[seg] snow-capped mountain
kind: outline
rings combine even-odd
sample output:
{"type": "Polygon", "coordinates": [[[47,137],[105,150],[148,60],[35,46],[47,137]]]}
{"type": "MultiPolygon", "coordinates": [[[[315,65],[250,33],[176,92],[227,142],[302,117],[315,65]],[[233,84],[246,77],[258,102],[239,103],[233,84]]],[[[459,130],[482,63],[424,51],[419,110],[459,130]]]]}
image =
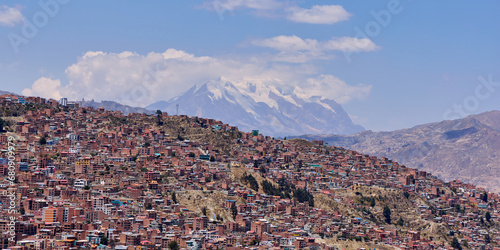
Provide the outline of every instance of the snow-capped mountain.
{"type": "Polygon", "coordinates": [[[236,84],[221,79],[194,86],[183,94],[168,101],[161,101],[152,104],[145,108],[152,110],[161,110],[170,114],[176,114],[176,104],[179,104],[179,114],[217,119],[238,127],[243,131],[260,130],[264,135],[278,136],[311,134],[352,134],[365,130],[361,126],[353,124],[347,113],[343,110],[341,106],[333,100],[326,99],[316,96],[307,96],[300,88],[296,87],[290,90],[283,90],[275,86],[266,84],[249,82],[236,84]]]}

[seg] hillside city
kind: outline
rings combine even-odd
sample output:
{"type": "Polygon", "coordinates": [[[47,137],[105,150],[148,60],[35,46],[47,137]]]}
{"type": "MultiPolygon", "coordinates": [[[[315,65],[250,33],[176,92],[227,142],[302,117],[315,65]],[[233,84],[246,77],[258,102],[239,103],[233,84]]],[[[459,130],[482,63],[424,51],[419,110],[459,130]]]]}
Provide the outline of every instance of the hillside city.
{"type": "Polygon", "coordinates": [[[5,94],[0,97],[1,132],[0,137],[0,209],[0,245],[1,249],[286,249],[500,249],[500,195],[459,181],[444,182],[427,172],[407,167],[389,159],[366,155],[317,140],[281,139],[263,135],[257,130],[241,132],[237,127],[213,119],[169,114],[158,111],[152,115],[136,113],[126,114],[101,108],[82,107],[63,98],[59,101],[5,94]]]}

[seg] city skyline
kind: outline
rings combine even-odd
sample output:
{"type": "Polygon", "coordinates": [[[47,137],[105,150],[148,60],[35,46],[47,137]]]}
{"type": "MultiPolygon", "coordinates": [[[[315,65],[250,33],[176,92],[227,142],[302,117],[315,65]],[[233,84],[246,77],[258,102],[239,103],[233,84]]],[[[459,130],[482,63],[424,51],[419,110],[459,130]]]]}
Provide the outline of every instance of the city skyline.
{"type": "Polygon", "coordinates": [[[492,1],[475,4],[463,1],[420,2],[412,1],[381,1],[366,3],[347,1],[316,1],[312,3],[297,1],[231,1],[137,2],[57,1],[38,2],[22,1],[4,1],[0,7],[0,32],[5,36],[0,42],[2,53],[0,59],[1,89],[20,94],[56,98],[110,100],[129,105],[144,107],[156,101],[167,100],[182,93],[194,85],[221,78],[234,82],[261,82],[286,88],[299,86],[314,95],[320,92],[324,98],[336,99],[356,123],[374,131],[401,129],[425,123],[458,118],[498,108],[500,77],[498,57],[500,51],[496,45],[500,39],[494,28],[499,18],[495,12],[499,4],[492,1]],[[131,98],[139,90],[143,95],[131,98]]]}

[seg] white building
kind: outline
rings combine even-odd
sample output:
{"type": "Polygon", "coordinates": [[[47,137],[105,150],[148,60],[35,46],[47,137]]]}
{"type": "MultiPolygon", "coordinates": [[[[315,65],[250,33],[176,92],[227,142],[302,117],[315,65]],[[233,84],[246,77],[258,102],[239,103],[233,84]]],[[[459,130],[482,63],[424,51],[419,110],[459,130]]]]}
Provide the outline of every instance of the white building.
{"type": "Polygon", "coordinates": [[[83,179],[76,179],[74,183],[74,187],[76,188],[80,188],[81,189],[85,187],[86,186],[88,186],[89,182],[87,180],[83,179]]]}

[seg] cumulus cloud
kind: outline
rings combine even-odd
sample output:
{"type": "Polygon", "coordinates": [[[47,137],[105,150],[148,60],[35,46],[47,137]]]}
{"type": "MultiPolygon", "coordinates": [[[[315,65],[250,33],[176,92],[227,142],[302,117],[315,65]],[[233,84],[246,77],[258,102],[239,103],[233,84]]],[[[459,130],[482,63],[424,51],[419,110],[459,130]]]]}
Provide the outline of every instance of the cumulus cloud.
{"type": "Polygon", "coordinates": [[[11,27],[15,25],[24,21],[24,17],[21,12],[19,7],[10,7],[6,5],[0,5],[0,25],[5,26],[9,26],[11,27]]]}
{"type": "Polygon", "coordinates": [[[61,81],[58,79],[54,80],[49,78],[43,77],[35,81],[32,86],[31,89],[27,88],[22,91],[22,94],[26,96],[39,96],[45,98],[52,98],[58,100],[62,97],[60,90],[61,91],[62,90],[61,85],[61,81]]]}
{"type": "Polygon", "coordinates": [[[320,41],[313,39],[303,39],[294,35],[292,36],[281,36],[265,39],[255,40],[251,42],[253,45],[270,48],[280,51],[280,53],[275,58],[275,60],[288,62],[299,63],[317,59],[329,59],[333,56],[330,52],[334,51],[351,52],[362,52],[374,51],[380,48],[368,38],[341,37],[337,38],[335,37],[327,41],[320,41]]]}
{"type": "Polygon", "coordinates": [[[223,78],[236,84],[247,82],[273,84],[277,86],[294,88],[298,85],[302,90],[301,94],[312,95],[320,95],[344,103],[356,98],[362,98],[369,94],[371,86],[351,86],[333,76],[326,75],[316,78],[310,78],[311,75],[316,74],[318,69],[312,64],[290,64],[274,63],[265,58],[256,57],[248,58],[228,58],[200,57],[177,49],[169,49],[162,53],[152,52],[145,55],[132,52],[110,53],[99,51],[90,51],[86,53],[64,71],[69,81],[66,85],[62,85],[60,80],[41,78],[36,81],[31,88],[23,90],[23,95],[32,96],[39,96],[58,99],[65,96],[71,100],[89,99],[102,100],[112,100],[124,104],[143,107],[158,101],[167,100],[180,94],[196,84],[201,84],[211,80],[223,78]]]}
{"type": "Polygon", "coordinates": [[[274,82],[278,81],[291,82],[300,74],[311,74],[311,65],[292,66],[280,65],[273,66],[264,60],[256,58],[235,59],[231,58],[198,57],[184,51],[173,49],[169,49],[162,53],[153,52],[143,55],[127,51],[120,53],[108,53],[100,51],[89,51],[79,58],[77,62],[64,70],[70,83],[61,87],[60,80],[55,81],[45,78],[41,78],[34,83],[31,89],[25,89],[22,94],[35,96],[56,97],[65,96],[72,100],[78,100],[82,98],[100,100],[113,100],[124,104],[143,107],[159,100],[166,100],[180,94],[191,86],[222,77],[232,82],[245,81],[257,81],[274,82]]]}
{"type": "Polygon", "coordinates": [[[290,7],[286,10],[287,14],[286,18],[291,21],[299,23],[322,24],[333,24],[339,22],[348,20],[351,14],[345,10],[342,6],[338,5],[315,5],[308,9],[303,8],[295,6],[290,7]]]}
{"type": "Polygon", "coordinates": [[[339,103],[342,104],[346,103],[354,99],[363,99],[369,96],[372,86],[368,85],[359,84],[355,86],[349,85],[345,82],[338,78],[332,75],[321,75],[315,78],[310,78],[303,82],[298,85],[296,92],[311,96],[318,96],[330,99],[333,99],[339,103]]]}

